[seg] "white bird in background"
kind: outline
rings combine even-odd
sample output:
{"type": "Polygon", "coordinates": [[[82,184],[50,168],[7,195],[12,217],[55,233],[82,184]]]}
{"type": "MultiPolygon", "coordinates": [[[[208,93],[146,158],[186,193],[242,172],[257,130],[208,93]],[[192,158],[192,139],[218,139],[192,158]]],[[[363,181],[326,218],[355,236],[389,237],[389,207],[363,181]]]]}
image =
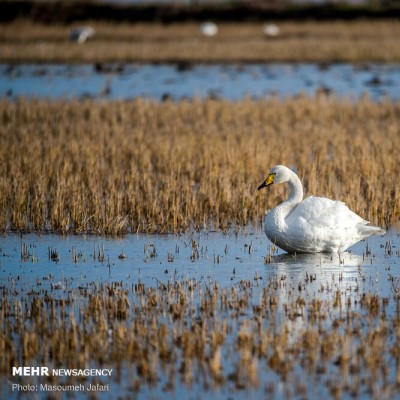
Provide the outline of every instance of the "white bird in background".
{"type": "Polygon", "coordinates": [[[212,22],[205,22],[200,25],[200,29],[201,33],[205,36],[211,37],[215,36],[218,32],[218,25],[212,22]]]}
{"type": "Polygon", "coordinates": [[[270,241],[280,248],[290,253],[327,253],[342,252],[355,243],[372,235],[382,235],[386,232],[378,227],[369,225],[369,222],[363,219],[348,208],[343,202],[331,200],[326,198],[310,196],[303,200],[303,188],[300,180],[296,174],[285,166],[277,165],[272,168],[266,180],[259,186],[258,190],[276,183],[288,183],[289,193],[288,199],[268,212],[265,218],[265,232],[270,241]]]}
{"type": "Polygon", "coordinates": [[[94,36],[95,32],[95,31],[92,27],[88,26],[86,27],[78,27],[71,29],[69,36],[70,41],[72,41],[80,44],[86,42],[89,38],[94,36]]]}
{"type": "Polygon", "coordinates": [[[273,37],[277,37],[280,33],[280,29],[277,25],[273,24],[267,24],[263,26],[263,31],[266,36],[273,37]]]}

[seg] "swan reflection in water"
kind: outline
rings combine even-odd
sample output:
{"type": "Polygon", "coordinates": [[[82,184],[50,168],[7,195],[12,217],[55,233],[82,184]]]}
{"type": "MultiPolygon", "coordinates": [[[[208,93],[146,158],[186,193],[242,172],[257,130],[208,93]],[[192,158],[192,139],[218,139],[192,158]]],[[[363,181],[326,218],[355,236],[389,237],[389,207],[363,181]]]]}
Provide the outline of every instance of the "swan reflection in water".
{"type": "MultiPolygon", "coordinates": [[[[359,255],[346,252],[341,253],[329,254],[318,253],[320,254],[288,254],[286,253],[272,256],[270,265],[275,273],[284,277],[287,282],[293,285],[297,285],[303,283],[317,283],[319,287],[328,284],[329,288],[336,286],[341,290],[349,290],[349,288],[355,288],[359,282],[360,269],[363,262],[363,257],[359,255]]],[[[311,286],[307,285],[306,289],[310,292],[311,286]]]]}
{"type": "Polygon", "coordinates": [[[363,257],[349,252],[338,254],[290,254],[284,253],[272,257],[270,261],[270,278],[275,280],[276,286],[273,295],[277,297],[278,306],[280,310],[278,318],[290,333],[290,339],[295,340],[297,336],[306,330],[308,325],[307,308],[303,304],[309,305],[314,299],[321,303],[332,313],[339,313],[345,310],[347,298],[360,291],[363,284],[361,267],[363,263],[363,257]],[[335,302],[340,301],[340,307],[334,307],[335,302]]]}

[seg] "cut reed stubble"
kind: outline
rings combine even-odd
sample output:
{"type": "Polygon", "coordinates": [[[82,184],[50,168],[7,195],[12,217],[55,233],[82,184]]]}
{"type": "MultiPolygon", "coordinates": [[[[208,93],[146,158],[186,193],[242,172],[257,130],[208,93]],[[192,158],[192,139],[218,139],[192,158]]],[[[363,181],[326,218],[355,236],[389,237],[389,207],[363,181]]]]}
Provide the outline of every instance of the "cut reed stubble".
{"type": "Polygon", "coordinates": [[[242,226],[259,223],[266,209],[272,207],[282,200],[286,189],[277,185],[266,194],[255,190],[272,165],[282,163],[296,169],[305,186],[305,195],[320,195],[344,201],[353,210],[376,224],[387,226],[399,220],[400,195],[397,182],[400,171],[398,152],[400,132],[400,105],[389,102],[375,103],[365,98],[355,103],[322,97],[313,98],[301,97],[296,99],[246,100],[238,102],[202,100],[157,103],[145,100],[122,102],[6,101],[0,101],[1,178],[0,183],[0,229],[5,230],[52,230],[60,232],[86,232],[117,234],[128,232],[180,232],[192,227],[226,229],[229,225],[242,226]]]}

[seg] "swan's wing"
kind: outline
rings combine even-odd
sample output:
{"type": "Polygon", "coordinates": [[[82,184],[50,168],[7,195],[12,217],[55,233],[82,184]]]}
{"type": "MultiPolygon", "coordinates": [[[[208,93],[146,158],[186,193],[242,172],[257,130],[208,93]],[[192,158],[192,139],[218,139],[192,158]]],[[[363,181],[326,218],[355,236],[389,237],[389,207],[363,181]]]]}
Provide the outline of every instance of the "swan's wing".
{"type": "Polygon", "coordinates": [[[385,232],[379,228],[368,225],[368,222],[350,210],[343,202],[335,201],[325,198],[310,196],[296,206],[285,219],[285,226],[279,234],[273,232],[268,236],[271,240],[275,239],[278,246],[287,251],[294,252],[333,252],[342,251],[360,240],[373,234],[382,234],[385,232]]]}
{"type": "Polygon", "coordinates": [[[331,200],[326,198],[310,196],[297,205],[289,215],[287,219],[288,224],[298,224],[316,228],[333,229],[338,229],[342,230],[353,227],[360,222],[366,222],[362,218],[350,210],[343,202],[331,200]]]}
{"type": "Polygon", "coordinates": [[[293,210],[286,219],[288,229],[287,234],[289,241],[295,244],[302,243],[302,251],[315,251],[330,252],[344,249],[364,237],[359,231],[360,224],[364,226],[368,223],[348,208],[343,202],[335,201],[325,198],[311,196],[307,198],[296,207],[293,210]]]}

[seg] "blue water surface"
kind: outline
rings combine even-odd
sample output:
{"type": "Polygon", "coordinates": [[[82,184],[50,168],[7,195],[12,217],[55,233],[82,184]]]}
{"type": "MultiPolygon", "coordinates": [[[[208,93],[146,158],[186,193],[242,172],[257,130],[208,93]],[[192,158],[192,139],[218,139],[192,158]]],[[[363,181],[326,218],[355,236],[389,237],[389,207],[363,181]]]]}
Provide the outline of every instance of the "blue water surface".
{"type": "Polygon", "coordinates": [[[78,65],[56,64],[20,64],[16,65],[0,64],[0,98],[7,97],[13,99],[20,97],[57,99],[61,98],[70,99],[94,98],[99,99],[130,99],[142,97],[158,100],[170,98],[174,100],[212,97],[236,101],[248,97],[256,99],[274,97],[282,98],[304,94],[311,96],[321,93],[356,100],[365,95],[376,101],[387,98],[396,101],[400,99],[400,64],[295,64],[273,63],[269,64],[114,64],[95,65],[91,64],[78,65]]]}

